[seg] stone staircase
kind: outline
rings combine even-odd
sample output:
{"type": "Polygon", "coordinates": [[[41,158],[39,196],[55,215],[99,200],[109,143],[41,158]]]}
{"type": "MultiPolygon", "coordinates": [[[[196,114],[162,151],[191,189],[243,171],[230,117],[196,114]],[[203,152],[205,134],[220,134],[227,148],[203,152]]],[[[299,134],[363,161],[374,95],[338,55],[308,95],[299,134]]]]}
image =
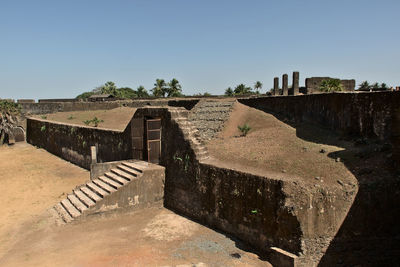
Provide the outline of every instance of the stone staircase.
{"type": "MultiPolygon", "coordinates": [[[[64,199],[54,206],[52,212],[56,217],[59,223],[68,223],[80,217],[91,214],[123,206],[124,201],[121,197],[129,198],[125,202],[129,202],[128,206],[133,206],[139,202],[139,195],[135,193],[140,190],[140,179],[142,179],[143,173],[150,164],[142,161],[136,161],[134,162],[126,161],[109,170],[97,178],[77,187],[64,199]]],[[[160,166],[159,168],[164,168],[160,166]]]]}
{"type": "Polygon", "coordinates": [[[171,115],[172,120],[177,123],[183,134],[185,139],[189,141],[190,145],[193,150],[198,161],[202,161],[209,158],[208,150],[201,139],[200,134],[196,127],[194,126],[192,122],[188,120],[189,113],[190,112],[183,108],[168,108],[171,115]]]}
{"type": "Polygon", "coordinates": [[[196,105],[190,112],[188,116],[188,120],[196,127],[199,132],[199,136],[201,140],[206,141],[213,139],[222,129],[225,123],[228,119],[232,110],[234,104],[237,100],[216,100],[204,99],[199,101],[196,105]]]}

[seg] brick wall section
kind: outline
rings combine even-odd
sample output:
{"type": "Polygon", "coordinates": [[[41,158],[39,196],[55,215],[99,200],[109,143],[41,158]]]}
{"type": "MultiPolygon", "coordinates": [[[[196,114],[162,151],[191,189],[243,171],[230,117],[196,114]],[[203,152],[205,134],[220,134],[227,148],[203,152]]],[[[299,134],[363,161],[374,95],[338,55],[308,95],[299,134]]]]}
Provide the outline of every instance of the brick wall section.
{"type": "Polygon", "coordinates": [[[132,150],[131,152],[130,126],[122,132],[104,129],[63,124],[48,121],[34,118],[27,118],[27,142],[35,146],[43,148],[51,153],[75,164],[86,169],[90,169],[91,159],[91,155],[90,146],[97,146],[97,157],[99,162],[104,162],[131,159],[132,150]]]}

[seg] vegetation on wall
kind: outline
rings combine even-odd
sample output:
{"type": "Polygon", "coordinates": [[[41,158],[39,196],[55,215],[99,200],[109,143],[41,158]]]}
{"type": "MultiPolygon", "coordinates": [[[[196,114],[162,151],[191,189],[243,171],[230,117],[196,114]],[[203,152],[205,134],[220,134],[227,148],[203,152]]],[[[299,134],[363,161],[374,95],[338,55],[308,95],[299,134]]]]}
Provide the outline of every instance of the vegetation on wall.
{"type": "Polygon", "coordinates": [[[323,80],[320,85],[320,87],[319,89],[324,92],[330,92],[343,91],[343,89],[344,89],[340,79],[326,79],[328,80],[323,80]]]}
{"type": "Polygon", "coordinates": [[[17,120],[16,116],[20,114],[21,110],[21,106],[17,104],[12,101],[4,100],[0,100],[0,145],[1,145],[14,138],[13,132],[13,128],[17,126],[17,120]]]}

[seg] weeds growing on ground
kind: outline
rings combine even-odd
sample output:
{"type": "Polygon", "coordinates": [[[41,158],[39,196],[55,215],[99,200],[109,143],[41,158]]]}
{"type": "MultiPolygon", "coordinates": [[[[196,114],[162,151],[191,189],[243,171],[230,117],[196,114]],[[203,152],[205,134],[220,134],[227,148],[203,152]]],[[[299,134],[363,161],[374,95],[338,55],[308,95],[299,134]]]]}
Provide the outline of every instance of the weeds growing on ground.
{"type": "Polygon", "coordinates": [[[241,134],[241,136],[246,136],[251,129],[251,128],[246,122],[245,124],[241,126],[239,124],[238,129],[240,130],[241,134]]]}
{"type": "Polygon", "coordinates": [[[94,127],[98,127],[99,123],[104,122],[103,120],[99,119],[96,117],[92,118],[94,119],[83,121],[85,125],[88,125],[93,124],[94,127]]]}

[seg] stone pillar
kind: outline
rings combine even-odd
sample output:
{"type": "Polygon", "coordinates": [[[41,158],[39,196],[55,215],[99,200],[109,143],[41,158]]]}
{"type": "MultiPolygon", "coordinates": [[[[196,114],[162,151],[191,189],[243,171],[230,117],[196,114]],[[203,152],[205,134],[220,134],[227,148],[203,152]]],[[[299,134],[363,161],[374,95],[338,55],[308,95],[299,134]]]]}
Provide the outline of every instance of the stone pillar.
{"type": "Polygon", "coordinates": [[[299,72],[295,71],[294,73],[293,71],[293,86],[292,84],[293,88],[293,95],[298,95],[299,93],[299,72]]]}
{"type": "Polygon", "coordinates": [[[284,96],[287,96],[288,94],[288,76],[287,74],[283,74],[282,79],[282,91],[284,96]]]}
{"type": "Polygon", "coordinates": [[[274,79],[274,88],[273,86],[274,91],[273,94],[275,95],[279,95],[279,79],[280,78],[276,77],[274,79]]]}
{"type": "Polygon", "coordinates": [[[93,164],[97,163],[97,151],[96,146],[91,146],[91,163],[93,164]]]}

